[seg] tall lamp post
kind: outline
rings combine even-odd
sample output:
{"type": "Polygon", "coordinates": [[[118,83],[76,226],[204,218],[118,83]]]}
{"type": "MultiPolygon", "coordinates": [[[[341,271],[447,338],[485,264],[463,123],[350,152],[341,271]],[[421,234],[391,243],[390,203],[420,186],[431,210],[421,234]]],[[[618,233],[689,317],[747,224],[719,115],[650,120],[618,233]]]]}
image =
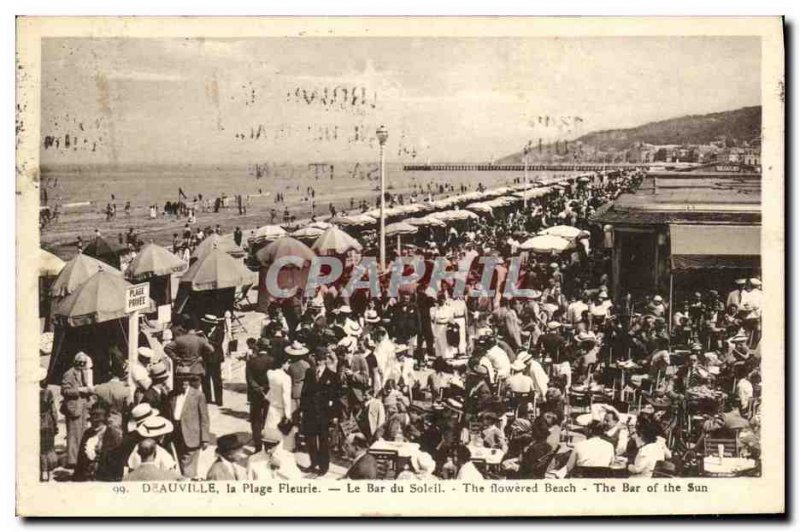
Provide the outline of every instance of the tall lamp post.
{"type": "Polygon", "coordinates": [[[380,265],[381,271],[385,271],[386,265],[385,234],[385,149],[385,144],[388,138],[388,131],[385,126],[381,125],[376,132],[380,147],[380,237],[379,250],[380,256],[380,265]]]}
{"type": "Polygon", "coordinates": [[[524,168],[525,189],[525,193],[524,206],[527,210],[529,198],[528,197],[529,184],[528,171],[528,161],[529,153],[531,149],[531,140],[525,146],[523,150],[524,168]]]}

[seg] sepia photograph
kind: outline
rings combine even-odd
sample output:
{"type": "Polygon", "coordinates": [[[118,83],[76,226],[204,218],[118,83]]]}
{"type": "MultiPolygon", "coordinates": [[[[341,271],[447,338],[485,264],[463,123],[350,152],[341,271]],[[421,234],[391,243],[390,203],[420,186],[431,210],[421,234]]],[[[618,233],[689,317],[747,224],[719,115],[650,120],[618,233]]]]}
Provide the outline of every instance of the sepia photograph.
{"type": "Polygon", "coordinates": [[[158,515],[213,515],[215,500],[241,515],[489,515],[497,511],[466,503],[491,496],[506,501],[506,516],[552,512],[524,502],[553,496],[557,514],[783,512],[783,30],[780,18],[742,19],[351,19],[98,19],[21,17],[18,22],[17,98],[18,300],[18,398],[25,413],[18,436],[18,507],[33,515],[110,514],[114,506],[70,509],[70,493],[98,493],[128,513],[145,498],[159,501],[158,515]],[[291,496],[290,507],[237,511],[234,492],[249,505],[291,496]],[[591,511],[569,501],[572,496],[614,501],[591,511]],[[316,506],[327,497],[354,501],[351,506],[316,506]]]}

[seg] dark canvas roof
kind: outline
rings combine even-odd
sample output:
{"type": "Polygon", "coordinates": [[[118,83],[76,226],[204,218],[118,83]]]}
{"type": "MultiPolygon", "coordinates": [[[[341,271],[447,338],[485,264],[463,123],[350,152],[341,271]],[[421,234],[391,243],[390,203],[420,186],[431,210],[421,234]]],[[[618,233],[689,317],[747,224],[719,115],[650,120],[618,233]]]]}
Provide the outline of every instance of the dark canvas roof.
{"type": "Polygon", "coordinates": [[[761,192],[760,179],[749,176],[709,176],[695,177],[690,174],[679,176],[648,176],[636,192],[622,195],[614,202],[601,208],[593,215],[592,220],[599,223],[639,225],[656,225],[677,223],[738,224],[750,225],[761,223],[761,192]]]}
{"type": "Polygon", "coordinates": [[[709,268],[751,268],[759,263],[761,251],[761,227],[757,225],[725,225],[677,224],[670,226],[670,241],[672,268],[678,270],[709,268]]]}

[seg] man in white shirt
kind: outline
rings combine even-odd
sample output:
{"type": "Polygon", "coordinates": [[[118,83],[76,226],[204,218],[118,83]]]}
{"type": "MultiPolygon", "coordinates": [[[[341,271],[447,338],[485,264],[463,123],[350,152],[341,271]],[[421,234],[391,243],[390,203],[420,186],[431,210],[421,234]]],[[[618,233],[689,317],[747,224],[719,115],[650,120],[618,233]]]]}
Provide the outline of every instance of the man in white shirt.
{"type": "Polygon", "coordinates": [[[485,357],[489,362],[493,371],[492,382],[506,379],[510,375],[511,363],[508,354],[500,346],[493,342],[494,344],[486,353],[485,357]]]}
{"type": "Polygon", "coordinates": [[[749,407],[753,397],[754,392],[753,387],[747,377],[747,370],[744,364],[739,364],[735,366],[736,388],[736,394],[740,408],[743,413],[747,413],[749,407]]]}
{"type": "Polygon", "coordinates": [[[667,447],[664,439],[657,435],[658,429],[653,425],[647,424],[638,429],[642,445],[640,446],[633,464],[629,464],[628,470],[631,474],[631,478],[651,478],[656,465],[660,461],[671,459],[671,452],[667,447]]]}
{"type": "Polygon", "coordinates": [[[395,353],[396,351],[395,346],[388,336],[384,329],[380,328],[375,330],[377,344],[374,351],[374,355],[376,360],[378,375],[373,380],[373,385],[376,395],[380,392],[386,379],[390,364],[394,362],[395,353]]]}
{"type": "Polygon", "coordinates": [[[580,299],[569,304],[566,315],[568,320],[573,326],[582,319],[582,314],[589,310],[589,294],[584,291],[581,295],[580,299]]]}
{"type": "Polygon", "coordinates": [[[737,279],[735,282],[736,288],[729,293],[726,299],[726,307],[733,305],[739,308],[741,305],[742,295],[744,291],[745,284],[747,283],[747,279],[737,279]]]}
{"type": "Polygon", "coordinates": [[[387,365],[385,380],[394,380],[396,384],[400,385],[401,379],[409,393],[414,384],[414,362],[412,358],[408,356],[408,346],[402,345],[397,345],[393,363],[387,365]]]}
{"type": "Polygon", "coordinates": [[[149,372],[149,367],[153,360],[154,355],[154,351],[147,347],[138,347],[137,360],[131,367],[131,376],[136,389],[143,392],[150,388],[152,381],[149,372]]]}
{"type": "MultiPolygon", "coordinates": [[[[151,438],[158,444],[155,453],[154,465],[163,470],[168,471],[177,471],[177,464],[171,453],[161,445],[165,435],[172,433],[173,429],[172,423],[166,418],[156,415],[151,415],[138,424],[136,431],[143,438],[151,438]]],[[[126,464],[128,471],[136,470],[141,464],[141,457],[135,448],[129,456],[126,464]]]]}
{"type": "Polygon", "coordinates": [[[741,292],[740,301],[740,308],[749,303],[750,308],[758,315],[760,315],[763,299],[763,294],[760,288],[761,286],[761,281],[755,277],[747,281],[744,291],[741,292]]]}
{"type": "Polygon", "coordinates": [[[524,373],[525,367],[526,367],[523,361],[517,359],[511,366],[512,375],[507,379],[503,387],[504,393],[521,394],[529,394],[535,391],[535,387],[532,378],[524,373]]]}
{"type": "Polygon", "coordinates": [[[608,467],[612,464],[615,454],[614,446],[610,442],[603,438],[603,427],[600,423],[595,421],[589,426],[589,438],[575,444],[573,454],[575,466],[580,467],[608,467]]]}
{"type": "Polygon", "coordinates": [[[600,323],[611,314],[612,304],[608,297],[607,292],[601,291],[598,295],[597,300],[590,305],[589,310],[591,317],[595,320],[599,320],[600,323]]]}
{"type": "Polygon", "coordinates": [[[471,481],[484,480],[483,476],[477,469],[471,460],[471,452],[468,447],[464,445],[460,445],[457,449],[456,454],[456,459],[459,466],[458,474],[456,478],[459,480],[471,481]]]}

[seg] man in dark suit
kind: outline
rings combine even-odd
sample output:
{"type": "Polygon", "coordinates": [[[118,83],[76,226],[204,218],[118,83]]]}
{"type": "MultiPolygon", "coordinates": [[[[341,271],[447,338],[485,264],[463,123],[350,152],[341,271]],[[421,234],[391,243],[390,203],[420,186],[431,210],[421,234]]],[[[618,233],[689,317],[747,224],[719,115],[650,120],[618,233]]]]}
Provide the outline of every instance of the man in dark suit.
{"type": "Polygon", "coordinates": [[[175,434],[175,440],[181,471],[186,478],[194,478],[197,473],[197,465],[201,449],[205,449],[210,441],[209,420],[208,409],[204,395],[200,389],[200,377],[195,375],[181,382],[181,392],[172,398],[171,407],[174,417],[176,429],[175,434]]]}
{"type": "Polygon", "coordinates": [[[300,400],[304,383],[304,380],[308,370],[311,366],[307,360],[307,356],[291,350],[286,350],[287,355],[289,356],[291,361],[287,371],[292,380],[292,388],[291,395],[293,412],[299,409],[300,400]]]}
{"type": "Polygon", "coordinates": [[[267,371],[273,369],[275,365],[275,359],[268,351],[261,349],[257,355],[247,361],[245,370],[247,387],[247,395],[249,406],[249,418],[251,426],[252,437],[255,447],[255,452],[259,452],[262,448],[261,441],[261,435],[265,422],[267,409],[266,394],[270,388],[267,377],[267,371]]]}
{"type": "Polygon", "coordinates": [[[172,359],[175,373],[176,387],[179,379],[193,375],[205,376],[205,359],[213,355],[214,349],[207,339],[201,336],[193,330],[176,337],[174,341],[169,343],[164,346],[164,352],[172,359]]]}
{"type": "Polygon", "coordinates": [[[108,425],[108,407],[101,403],[96,403],[89,414],[90,426],[84,432],[80,445],[75,471],[72,477],[72,481],[116,481],[113,452],[120,444],[122,440],[122,434],[119,429],[108,425]]]}
{"type": "Polygon", "coordinates": [[[326,366],[326,361],[329,355],[328,350],[319,347],[312,358],[312,364],[305,377],[301,395],[300,406],[302,418],[300,428],[305,437],[311,464],[310,470],[317,469],[320,475],[327,473],[330,463],[329,440],[329,432],[328,428],[334,407],[334,403],[339,393],[340,384],[336,374],[326,366]]]}
{"type": "Polygon", "coordinates": [[[543,357],[548,356],[555,364],[568,359],[568,353],[566,353],[566,341],[559,333],[561,325],[558,321],[552,321],[547,324],[548,332],[541,335],[537,342],[536,348],[538,353],[543,357]]]}
{"type": "Polygon", "coordinates": [[[354,480],[370,480],[377,479],[378,475],[378,468],[377,460],[367,452],[367,442],[360,434],[352,434],[348,440],[347,445],[349,447],[348,452],[354,461],[343,478],[354,480]]]}
{"type": "Polygon", "coordinates": [[[246,470],[239,463],[244,457],[243,447],[245,442],[235,433],[220,436],[217,441],[217,459],[212,465],[207,474],[207,480],[226,481],[247,480],[246,470]]]}
{"type": "Polygon", "coordinates": [[[222,365],[225,361],[224,348],[223,344],[225,340],[224,321],[216,319],[215,317],[209,315],[204,318],[203,322],[208,324],[208,331],[206,335],[212,347],[212,351],[204,356],[205,375],[202,382],[203,392],[208,401],[219,406],[223,405],[222,365]]]}

